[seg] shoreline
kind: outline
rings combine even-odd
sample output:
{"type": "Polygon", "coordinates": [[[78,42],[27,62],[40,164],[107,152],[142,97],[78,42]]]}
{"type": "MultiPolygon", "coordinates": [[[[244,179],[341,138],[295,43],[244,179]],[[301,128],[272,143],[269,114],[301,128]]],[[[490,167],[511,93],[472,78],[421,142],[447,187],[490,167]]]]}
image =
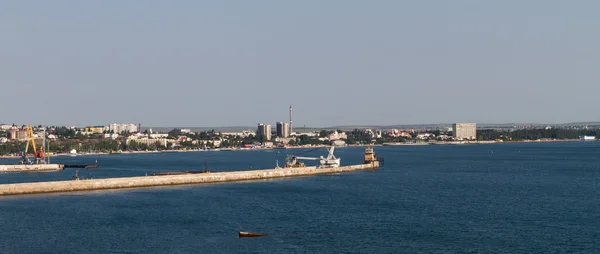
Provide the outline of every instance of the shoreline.
{"type": "MultiPolygon", "coordinates": [[[[317,146],[298,146],[282,148],[238,148],[234,149],[228,148],[219,148],[208,150],[193,149],[187,150],[174,150],[140,151],[124,151],[120,153],[97,152],[83,153],[72,154],[68,153],[64,153],[54,154],[48,157],[74,157],[83,156],[106,155],[118,155],[141,154],[164,153],[176,153],[199,152],[218,152],[241,151],[247,151],[270,150],[302,149],[327,148],[331,146],[323,145],[317,146]]],[[[0,159],[14,159],[21,158],[21,156],[4,155],[0,155],[0,159]]],[[[382,145],[368,145],[356,145],[340,146],[335,148],[354,147],[379,146],[382,145]]]]}
{"type": "MultiPolygon", "coordinates": [[[[149,151],[124,151],[120,153],[96,152],[71,154],[67,153],[55,154],[48,157],[71,157],[84,156],[107,155],[118,155],[141,154],[164,153],[176,153],[199,152],[215,152],[238,151],[276,150],[299,149],[326,148],[331,146],[323,145],[319,145],[315,146],[293,146],[282,148],[219,148],[208,150],[193,149],[189,150],[171,150],[149,151]]],[[[500,142],[496,141],[453,141],[433,142],[411,143],[394,143],[354,145],[336,146],[336,148],[374,146],[413,146],[436,145],[467,145],[490,144],[524,143],[543,143],[566,142],[586,142],[599,141],[597,140],[589,140],[587,141],[579,139],[556,139],[554,140],[534,140],[512,141],[504,141],[500,142]]],[[[21,156],[15,155],[0,155],[0,159],[16,159],[21,158],[21,156]]]]}

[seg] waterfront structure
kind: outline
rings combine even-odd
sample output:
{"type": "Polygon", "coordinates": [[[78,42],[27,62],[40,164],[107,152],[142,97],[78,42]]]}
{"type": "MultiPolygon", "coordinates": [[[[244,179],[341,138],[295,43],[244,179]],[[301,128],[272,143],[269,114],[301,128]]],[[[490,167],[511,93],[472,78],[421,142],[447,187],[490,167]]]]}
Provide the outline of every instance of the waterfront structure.
{"type": "Polygon", "coordinates": [[[289,168],[278,168],[258,170],[248,170],[212,173],[198,173],[128,177],[111,178],[79,180],[79,177],[73,180],[42,182],[16,183],[10,184],[0,184],[0,196],[13,195],[83,191],[146,187],[179,185],[186,184],[201,184],[223,182],[258,180],[291,177],[303,177],[322,174],[335,174],[363,170],[370,170],[379,168],[379,160],[370,146],[365,152],[365,160],[363,164],[344,166],[339,165],[340,160],[332,155],[333,147],[330,151],[330,156],[322,159],[321,166],[317,167],[313,166],[304,166],[289,168]]]}
{"type": "Polygon", "coordinates": [[[476,139],[476,124],[474,123],[456,123],[454,124],[453,125],[453,137],[457,139],[476,139]]]}
{"type": "Polygon", "coordinates": [[[271,140],[271,125],[259,123],[257,127],[257,131],[256,134],[259,139],[271,140]]]}
{"type": "Polygon", "coordinates": [[[276,127],[276,133],[277,137],[280,137],[285,138],[289,137],[289,124],[284,122],[277,122],[276,127]]]}
{"type": "Polygon", "coordinates": [[[596,137],[594,136],[582,136],[581,139],[585,141],[591,141],[596,140],[596,137]]]}
{"type": "Polygon", "coordinates": [[[132,123],[126,124],[119,124],[113,123],[108,126],[108,131],[113,132],[119,134],[123,132],[131,132],[129,133],[137,132],[138,130],[138,126],[132,123]]]}

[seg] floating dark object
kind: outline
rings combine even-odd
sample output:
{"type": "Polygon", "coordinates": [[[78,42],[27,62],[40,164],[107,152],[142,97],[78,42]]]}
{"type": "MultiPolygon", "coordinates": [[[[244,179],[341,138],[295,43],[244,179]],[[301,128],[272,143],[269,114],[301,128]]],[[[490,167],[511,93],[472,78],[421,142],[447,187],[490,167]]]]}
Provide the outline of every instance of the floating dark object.
{"type": "Polygon", "coordinates": [[[66,164],[65,163],[64,168],[100,168],[100,165],[96,164],[66,164]]]}
{"type": "Polygon", "coordinates": [[[258,233],[252,232],[239,232],[239,237],[258,237],[267,236],[267,234],[258,233]]]}

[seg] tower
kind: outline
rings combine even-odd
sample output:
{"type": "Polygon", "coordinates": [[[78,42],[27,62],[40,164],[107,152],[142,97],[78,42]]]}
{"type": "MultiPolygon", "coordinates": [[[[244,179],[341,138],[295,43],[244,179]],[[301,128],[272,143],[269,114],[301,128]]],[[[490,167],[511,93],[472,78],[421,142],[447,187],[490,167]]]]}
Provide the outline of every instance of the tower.
{"type": "Polygon", "coordinates": [[[290,120],[289,125],[289,134],[291,135],[293,134],[292,119],[292,107],[290,104],[289,111],[289,116],[290,120]]]}

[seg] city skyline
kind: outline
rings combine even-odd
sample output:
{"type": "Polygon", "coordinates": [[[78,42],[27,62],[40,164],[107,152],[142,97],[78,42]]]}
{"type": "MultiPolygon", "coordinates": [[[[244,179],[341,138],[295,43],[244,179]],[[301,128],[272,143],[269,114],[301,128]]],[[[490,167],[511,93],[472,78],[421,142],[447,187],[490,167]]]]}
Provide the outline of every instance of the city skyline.
{"type": "Polygon", "coordinates": [[[383,1],[372,3],[357,1],[309,1],[298,2],[259,1],[187,2],[173,3],[144,1],[60,2],[35,1],[6,3],[1,10],[3,42],[0,48],[0,85],[5,96],[0,101],[0,122],[54,125],[92,125],[119,122],[141,123],[146,126],[252,126],[258,121],[272,124],[287,119],[286,105],[294,105],[294,128],[306,126],[385,125],[467,122],[484,123],[541,123],[552,124],[600,120],[593,103],[600,92],[596,72],[600,49],[600,37],[595,26],[600,21],[594,10],[600,9],[600,1],[584,1],[566,4],[562,1],[445,2],[433,4],[425,2],[383,1]]]}

